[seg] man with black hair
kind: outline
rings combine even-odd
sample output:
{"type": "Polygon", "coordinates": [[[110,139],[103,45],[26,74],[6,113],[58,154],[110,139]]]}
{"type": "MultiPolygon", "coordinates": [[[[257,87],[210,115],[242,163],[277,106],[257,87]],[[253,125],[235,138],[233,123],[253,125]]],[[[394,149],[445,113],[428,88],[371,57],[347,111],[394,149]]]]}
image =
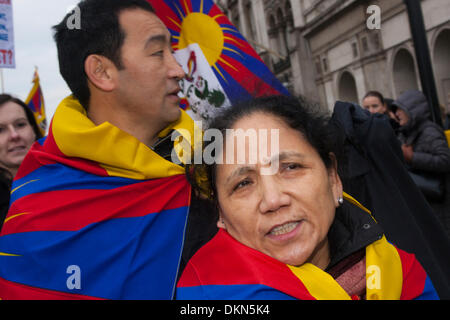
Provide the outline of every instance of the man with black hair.
{"type": "Polygon", "coordinates": [[[56,111],[46,141],[34,145],[15,178],[8,219],[0,235],[0,299],[172,299],[180,265],[189,208],[192,203],[189,185],[184,175],[184,168],[172,162],[172,149],[171,132],[176,131],[193,133],[194,123],[179,107],[179,82],[185,75],[172,53],[170,33],[146,0],[83,0],[78,5],[81,23],[78,28],[69,27],[70,13],[54,28],[61,74],[74,94],[61,102],[56,111]]]}

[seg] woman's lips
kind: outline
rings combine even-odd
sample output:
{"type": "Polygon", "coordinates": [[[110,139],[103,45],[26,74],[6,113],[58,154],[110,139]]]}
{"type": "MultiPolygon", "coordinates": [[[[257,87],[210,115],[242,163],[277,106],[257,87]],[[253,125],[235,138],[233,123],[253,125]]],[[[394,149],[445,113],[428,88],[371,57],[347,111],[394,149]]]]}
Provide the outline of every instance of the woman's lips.
{"type": "Polygon", "coordinates": [[[291,238],[295,236],[300,229],[301,223],[302,225],[302,220],[298,220],[300,221],[292,221],[284,223],[280,225],[274,226],[267,234],[268,237],[274,240],[281,241],[289,240],[291,238]]]}
{"type": "Polygon", "coordinates": [[[26,150],[25,146],[18,146],[11,148],[7,151],[10,153],[18,152],[22,152],[26,150]]]}

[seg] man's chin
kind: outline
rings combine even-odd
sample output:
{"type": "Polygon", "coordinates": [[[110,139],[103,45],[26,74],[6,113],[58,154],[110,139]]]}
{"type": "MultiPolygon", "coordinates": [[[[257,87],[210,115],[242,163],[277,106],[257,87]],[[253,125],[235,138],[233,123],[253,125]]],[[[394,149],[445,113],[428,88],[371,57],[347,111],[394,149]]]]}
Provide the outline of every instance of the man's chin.
{"type": "Polygon", "coordinates": [[[178,121],[181,116],[181,108],[180,110],[179,106],[173,107],[171,106],[170,110],[168,110],[165,116],[168,122],[172,123],[173,122],[178,121]]]}
{"type": "Polygon", "coordinates": [[[180,104],[173,104],[168,108],[167,113],[166,115],[169,121],[172,122],[177,121],[181,116],[181,109],[179,105],[180,104]]]}

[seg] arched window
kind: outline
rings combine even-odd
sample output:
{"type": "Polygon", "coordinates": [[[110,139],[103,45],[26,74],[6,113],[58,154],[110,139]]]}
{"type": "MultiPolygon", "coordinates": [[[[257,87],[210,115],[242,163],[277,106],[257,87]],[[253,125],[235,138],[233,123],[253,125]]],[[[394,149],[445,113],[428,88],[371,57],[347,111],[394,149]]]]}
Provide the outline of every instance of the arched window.
{"type": "Polygon", "coordinates": [[[408,50],[401,48],[396,54],[394,59],[393,70],[394,86],[397,97],[407,90],[418,89],[416,70],[414,60],[411,54],[408,50]]]}
{"type": "Polygon", "coordinates": [[[358,97],[355,78],[354,77],[350,72],[346,71],[341,75],[341,76],[338,87],[339,91],[339,99],[343,101],[350,102],[358,102],[358,97]]]}
{"type": "Polygon", "coordinates": [[[440,102],[446,107],[446,112],[450,111],[450,29],[446,29],[441,31],[436,39],[434,47],[433,58],[434,56],[434,66],[436,81],[436,85],[438,90],[440,102]]]}

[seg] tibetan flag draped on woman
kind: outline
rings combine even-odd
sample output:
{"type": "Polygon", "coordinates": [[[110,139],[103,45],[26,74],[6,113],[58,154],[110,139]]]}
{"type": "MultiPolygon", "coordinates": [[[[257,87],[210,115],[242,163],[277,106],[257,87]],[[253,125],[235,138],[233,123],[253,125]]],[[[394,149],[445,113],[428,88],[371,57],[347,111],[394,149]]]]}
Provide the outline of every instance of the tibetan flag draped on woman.
{"type": "Polygon", "coordinates": [[[46,134],[47,124],[45,109],[44,97],[41,89],[39,76],[37,70],[36,70],[34,74],[33,81],[33,86],[25,102],[25,103],[32,111],[36,120],[36,122],[43,136],[46,134]]]}
{"type": "Polygon", "coordinates": [[[172,46],[175,51],[175,56],[184,69],[187,75],[183,87],[185,98],[183,109],[188,102],[190,110],[189,114],[195,119],[209,120],[216,111],[233,103],[255,96],[274,94],[288,94],[288,92],[271,72],[254,50],[229,20],[211,0],[149,0],[159,17],[165,24],[171,33],[172,37],[172,46]]]}
{"type": "MultiPolygon", "coordinates": [[[[174,292],[176,279],[180,262],[190,201],[190,187],[185,177],[183,168],[163,158],[134,137],[107,122],[97,126],[86,116],[86,112],[76,99],[69,97],[58,106],[50,126],[49,135],[33,145],[18,172],[13,183],[9,211],[0,234],[0,299],[172,299],[174,292]]],[[[183,112],[180,119],[159,134],[164,137],[173,130],[193,132],[193,120],[183,112]]]]}

